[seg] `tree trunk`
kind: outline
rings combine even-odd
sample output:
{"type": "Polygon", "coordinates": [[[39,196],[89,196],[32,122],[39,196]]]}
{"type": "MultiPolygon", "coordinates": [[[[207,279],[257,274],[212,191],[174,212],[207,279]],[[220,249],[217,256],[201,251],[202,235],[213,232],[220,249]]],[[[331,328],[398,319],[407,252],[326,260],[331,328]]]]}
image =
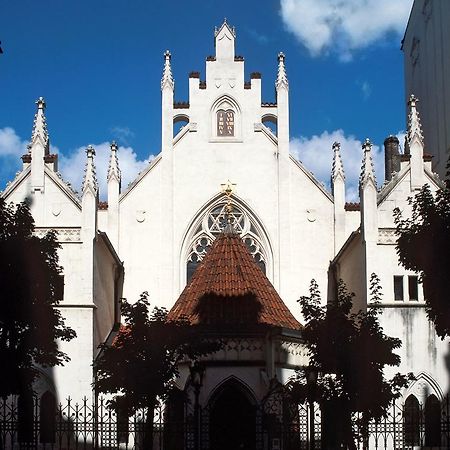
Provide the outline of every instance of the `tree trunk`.
{"type": "Polygon", "coordinates": [[[156,403],[156,396],[149,396],[147,410],[147,417],[144,430],[144,435],[143,446],[144,450],[153,450],[154,425],[154,411],[156,403]]]}
{"type": "Polygon", "coordinates": [[[349,449],[350,450],[357,450],[357,447],[355,443],[354,435],[353,431],[352,422],[351,412],[348,407],[346,409],[345,407],[345,412],[343,414],[344,442],[345,448],[349,449]]]}

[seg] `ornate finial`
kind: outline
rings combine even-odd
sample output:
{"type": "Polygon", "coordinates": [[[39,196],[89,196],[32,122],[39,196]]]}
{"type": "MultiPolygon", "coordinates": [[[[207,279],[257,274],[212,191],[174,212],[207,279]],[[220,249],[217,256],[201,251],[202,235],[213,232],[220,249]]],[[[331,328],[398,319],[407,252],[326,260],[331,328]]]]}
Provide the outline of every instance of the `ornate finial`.
{"type": "Polygon", "coordinates": [[[87,159],[85,168],[85,172],[82,185],[82,189],[83,193],[89,188],[95,196],[98,192],[98,182],[97,182],[95,166],[94,162],[95,150],[92,145],[88,145],[86,149],[87,159]]]}
{"type": "Polygon", "coordinates": [[[174,90],[174,80],[172,75],[171,66],[171,54],[169,50],[164,51],[164,65],[163,74],[161,82],[161,90],[163,90],[165,86],[167,86],[174,90]]]}
{"type": "Polygon", "coordinates": [[[406,148],[409,150],[414,139],[418,142],[423,149],[424,145],[424,141],[419,114],[417,108],[418,99],[411,93],[408,103],[409,108],[408,121],[408,129],[406,142],[407,144],[406,148]]]}
{"type": "Polygon", "coordinates": [[[29,153],[31,153],[31,149],[34,143],[39,139],[44,148],[44,154],[47,155],[49,154],[49,138],[46,121],[45,114],[46,103],[43,97],[39,97],[35,103],[37,106],[37,110],[35,114],[34,119],[31,140],[29,148],[29,153]]]}
{"type": "Polygon", "coordinates": [[[227,200],[224,211],[225,215],[226,225],[223,230],[224,233],[235,233],[236,231],[232,222],[232,218],[233,208],[231,198],[234,192],[236,185],[229,180],[225,183],[221,184],[222,190],[225,195],[227,200]]]}
{"type": "Polygon", "coordinates": [[[234,38],[236,38],[236,36],[235,27],[233,26],[231,27],[227,21],[227,18],[225,17],[223,22],[221,26],[219,27],[214,27],[214,37],[218,37],[217,36],[220,32],[225,25],[229,30],[234,38]]]}
{"type": "Polygon", "coordinates": [[[121,172],[119,167],[118,156],[117,157],[118,146],[116,142],[112,141],[110,148],[111,149],[108,169],[107,178],[108,183],[112,178],[116,178],[116,179],[120,184],[121,180],[121,172]]]}
{"type": "Polygon", "coordinates": [[[35,103],[38,107],[38,109],[45,109],[46,105],[45,101],[43,97],[39,97],[37,101],[35,103]]]}
{"type": "Polygon", "coordinates": [[[376,180],[373,161],[372,154],[372,143],[367,137],[362,145],[363,153],[363,158],[360,177],[359,182],[360,188],[363,188],[370,180],[376,188],[376,180]]]}
{"type": "Polygon", "coordinates": [[[287,90],[289,86],[286,72],[285,67],[285,56],[283,52],[278,53],[278,70],[277,77],[275,85],[277,90],[279,90],[283,85],[287,90]]]}
{"type": "Polygon", "coordinates": [[[340,143],[336,142],[334,142],[332,146],[333,152],[332,175],[332,179],[333,183],[338,177],[339,176],[341,176],[342,180],[345,181],[345,173],[341,156],[340,149],[340,143]]]}

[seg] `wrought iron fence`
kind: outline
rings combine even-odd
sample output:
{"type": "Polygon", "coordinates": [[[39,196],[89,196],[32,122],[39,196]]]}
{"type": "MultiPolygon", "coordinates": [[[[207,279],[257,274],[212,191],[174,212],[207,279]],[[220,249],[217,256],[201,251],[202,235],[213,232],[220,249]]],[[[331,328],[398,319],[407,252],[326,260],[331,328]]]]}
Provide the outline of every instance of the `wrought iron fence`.
{"type": "MultiPolygon", "coordinates": [[[[0,449],[11,449],[88,450],[92,449],[125,450],[144,450],[144,443],[147,415],[146,411],[139,411],[130,418],[108,408],[106,399],[99,399],[96,403],[84,399],[78,403],[68,400],[64,404],[47,406],[45,400],[34,397],[28,403],[14,397],[0,401],[0,449]]],[[[399,401],[392,405],[385,419],[370,424],[366,434],[357,443],[358,449],[408,450],[420,447],[450,448],[450,436],[449,397],[439,404],[438,422],[432,423],[425,407],[416,408],[413,414],[405,409],[405,404],[399,401]]],[[[305,450],[321,448],[322,414],[316,403],[312,415],[309,404],[296,405],[282,404],[276,398],[256,407],[254,450],[305,450]],[[314,439],[310,438],[314,428],[314,439]]],[[[153,450],[209,450],[211,446],[211,428],[209,407],[199,408],[196,415],[194,405],[183,401],[180,408],[161,404],[155,409],[153,421],[153,450]]]]}

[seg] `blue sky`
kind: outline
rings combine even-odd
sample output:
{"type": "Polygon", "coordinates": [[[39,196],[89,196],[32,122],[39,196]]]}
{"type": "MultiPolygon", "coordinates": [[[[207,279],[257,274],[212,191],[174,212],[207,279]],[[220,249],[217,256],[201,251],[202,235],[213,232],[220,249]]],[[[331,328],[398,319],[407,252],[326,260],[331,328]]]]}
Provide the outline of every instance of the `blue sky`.
{"type": "MultiPolygon", "coordinates": [[[[331,160],[331,142],[340,139],[349,181],[348,198],[354,199],[357,173],[360,163],[360,142],[368,136],[379,148],[387,135],[402,132],[405,127],[405,99],[403,79],[403,55],[399,47],[413,0],[291,0],[243,1],[227,0],[152,2],[145,0],[46,1],[42,2],[17,0],[3,3],[0,13],[0,38],[4,52],[0,57],[0,87],[2,107],[0,111],[0,189],[19,169],[21,155],[30,136],[36,98],[43,95],[47,103],[47,119],[52,147],[60,154],[62,175],[78,188],[82,178],[84,157],[83,149],[88,144],[96,145],[99,180],[102,188],[107,154],[107,141],[118,139],[125,184],[133,179],[151,157],[160,151],[160,82],[164,50],[169,49],[172,54],[172,66],[176,84],[175,100],[187,100],[188,72],[196,70],[204,76],[205,57],[214,53],[213,30],[226,19],[237,31],[237,54],[244,56],[247,76],[254,71],[262,72],[263,101],[273,101],[278,51],[285,52],[290,90],[292,152],[324,182],[328,182],[331,160]]],[[[381,157],[376,166],[381,174],[381,157]]]]}

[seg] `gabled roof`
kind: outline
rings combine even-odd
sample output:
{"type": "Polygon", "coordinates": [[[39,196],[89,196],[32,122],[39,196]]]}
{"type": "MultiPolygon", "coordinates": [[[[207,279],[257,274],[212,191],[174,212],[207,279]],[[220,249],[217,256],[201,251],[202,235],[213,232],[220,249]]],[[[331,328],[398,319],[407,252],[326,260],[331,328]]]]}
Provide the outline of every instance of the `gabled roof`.
{"type": "Polygon", "coordinates": [[[187,317],[191,324],[200,324],[240,326],[264,325],[296,329],[301,328],[301,324],[297,321],[282,300],[266,276],[255,262],[241,238],[237,234],[223,232],[214,242],[190,281],[169,313],[168,320],[176,320],[187,317]]]}

